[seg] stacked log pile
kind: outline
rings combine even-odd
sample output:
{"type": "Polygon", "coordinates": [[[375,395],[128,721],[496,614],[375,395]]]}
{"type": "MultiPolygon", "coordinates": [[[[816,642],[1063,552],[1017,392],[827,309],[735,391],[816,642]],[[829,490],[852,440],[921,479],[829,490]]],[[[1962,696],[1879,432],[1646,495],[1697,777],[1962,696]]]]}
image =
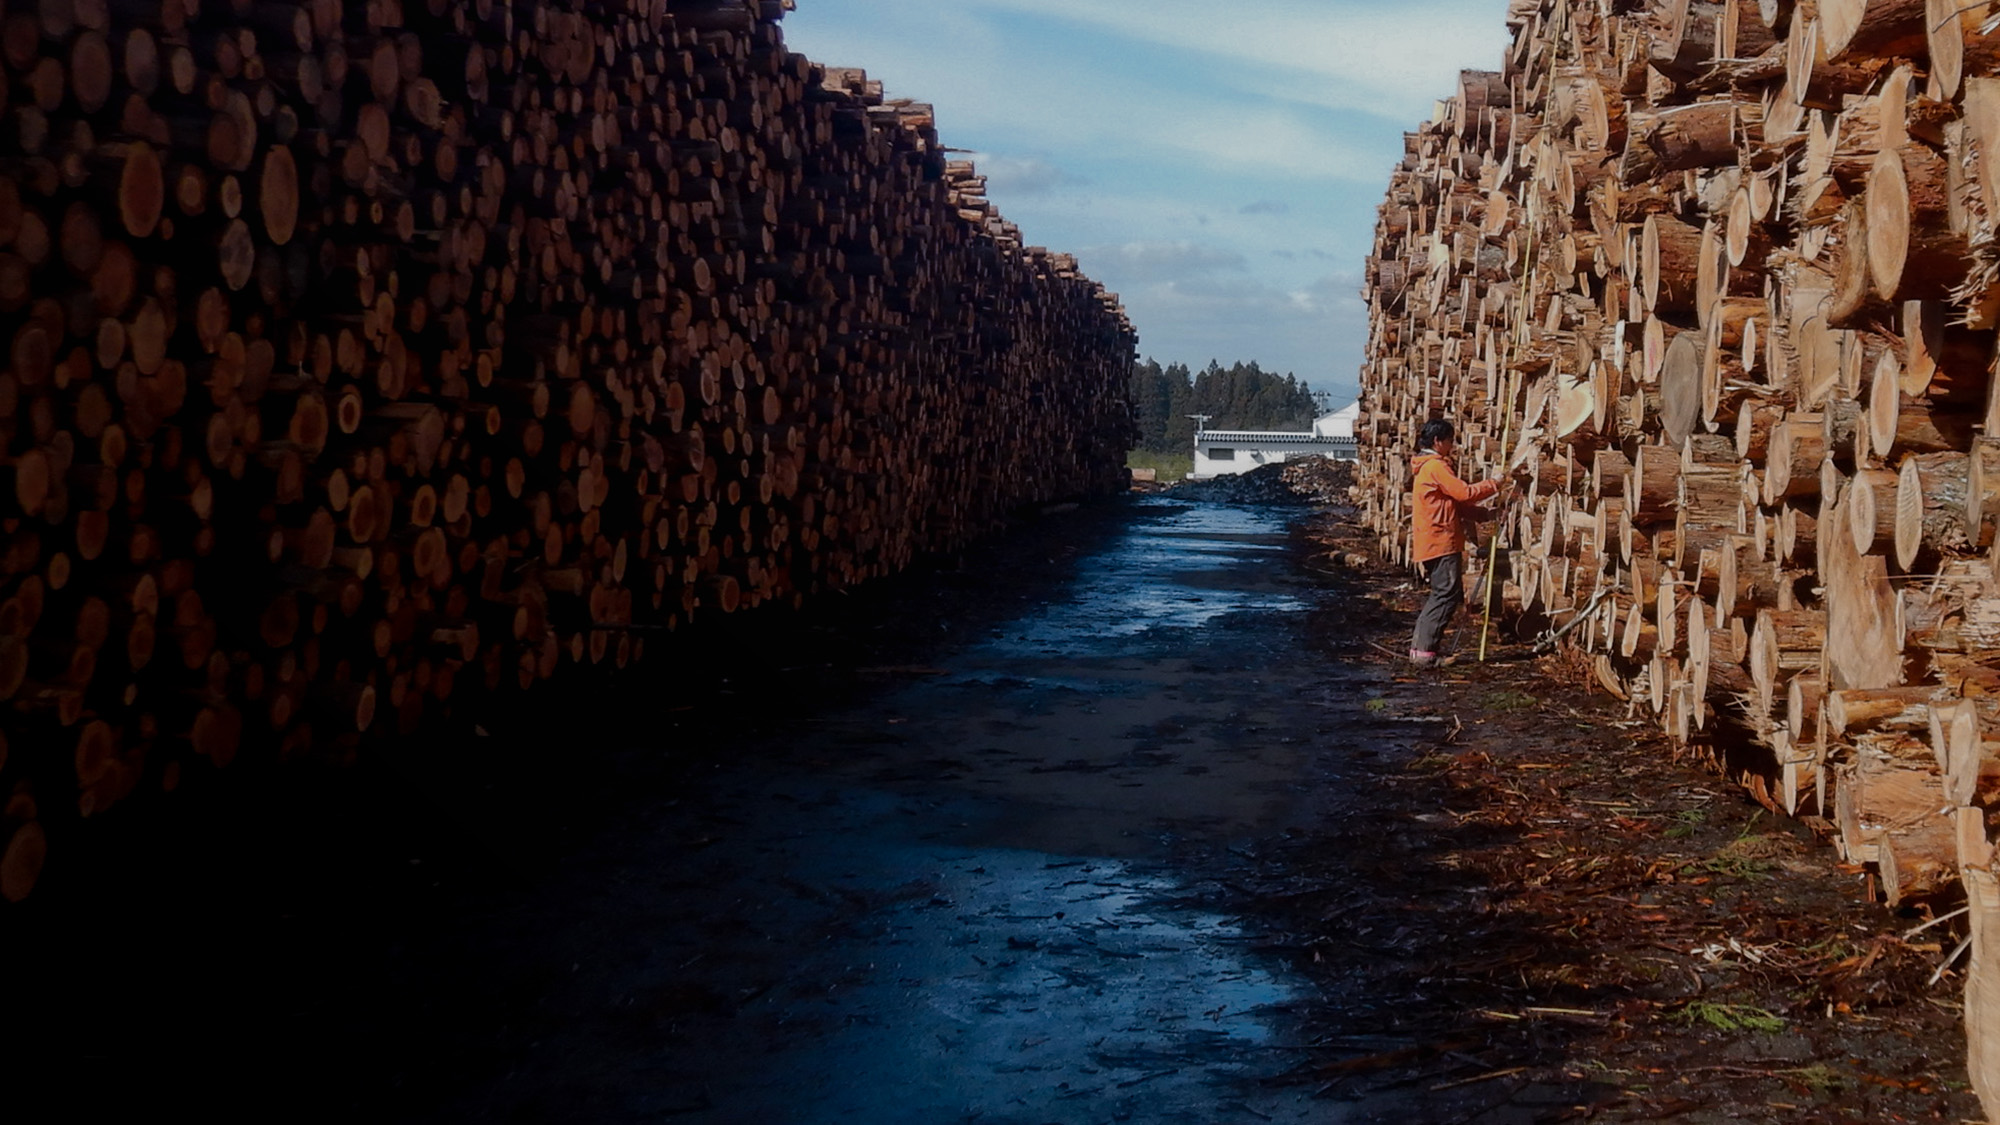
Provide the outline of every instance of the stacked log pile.
{"type": "Polygon", "coordinates": [[[8,6],[0,31],[0,315],[10,351],[0,381],[0,702],[0,898],[26,896],[61,825],[247,758],[345,761],[368,739],[415,730],[487,694],[637,660],[647,642],[692,619],[850,586],[994,530],[1020,505],[1122,488],[1134,336],[1115,298],[998,217],[971,165],[947,160],[928,106],[888,98],[859,71],[821,67],[784,47],[778,0],[47,0],[8,6]]]}
{"type": "Polygon", "coordinates": [[[2000,4],[1752,0],[1515,0],[1506,19],[1514,37],[1499,72],[1464,72],[1456,92],[1407,142],[1381,212],[1365,290],[1373,315],[1364,377],[1360,498],[1388,556],[1407,558],[1409,461],[1423,420],[1454,418],[1473,473],[1517,473],[1527,485],[1500,522],[1499,592],[1506,611],[1570,625],[1606,689],[1636,702],[1678,742],[1708,754],[1772,807],[1820,818],[1890,904],[1970,896],[1973,958],[1967,1007],[1975,1080],[1990,1109],[2000,1110],[2000,888],[1993,843],[2000,779],[1999,384],[1992,378],[2000,288],[2000,4]]]}

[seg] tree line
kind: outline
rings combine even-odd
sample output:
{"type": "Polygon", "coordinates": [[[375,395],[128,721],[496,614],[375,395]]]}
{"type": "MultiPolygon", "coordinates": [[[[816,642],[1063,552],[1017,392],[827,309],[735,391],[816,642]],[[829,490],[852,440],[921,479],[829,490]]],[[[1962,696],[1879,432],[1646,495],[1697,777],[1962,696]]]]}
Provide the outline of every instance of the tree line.
{"type": "Polygon", "coordinates": [[[1139,449],[1157,453],[1184,453],[1192,450],[1195,423],[1189,415],[1208,414],[1207,429],[1305,431],[1319,412],[1311,391],[1293,375],[1263,371],[1256,362],[1236,363],[1226,368],[1213,360],[1199,372],[1179,363],[1164,366],[1149,358],[1133,367],[1131,386],[1140,432],[1139,449]]]}

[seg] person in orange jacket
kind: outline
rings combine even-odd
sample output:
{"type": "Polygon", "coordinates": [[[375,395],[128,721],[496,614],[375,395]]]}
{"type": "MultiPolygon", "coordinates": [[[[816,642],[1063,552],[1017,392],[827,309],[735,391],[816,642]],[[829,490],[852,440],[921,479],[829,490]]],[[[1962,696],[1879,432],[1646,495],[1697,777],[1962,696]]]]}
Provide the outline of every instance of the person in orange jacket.
{"type": "Polygon", "coordinates": [[[1417,615],[1409,658],[1419,667],[1439,663],[1438,649],[1444,632],[1464,601],[1463,578],[1464,524],[1477,513],[1476,504],[1500,494],[1506,483],[1502,476],[1470,485],[1460,479],[1451,467],[1455,447],[1455,428],[1447,419],[1433,419],[1425,423],[1419,434],[1420,451],[1413,464],[1413,554],[1429,586],[1429,597],[1417,615]]]}

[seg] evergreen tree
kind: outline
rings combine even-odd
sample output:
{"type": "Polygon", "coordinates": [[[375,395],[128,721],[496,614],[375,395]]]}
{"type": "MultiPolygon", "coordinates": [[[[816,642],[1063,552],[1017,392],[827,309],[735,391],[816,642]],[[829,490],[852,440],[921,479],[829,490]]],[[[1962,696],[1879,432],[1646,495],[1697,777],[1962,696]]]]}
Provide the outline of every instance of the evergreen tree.
{"type": "Polygon", "coordinates": [[[1131,384],[1133,401],[1140,435],[1139,448],[1153,451],[1162,448],[1166,439],[1166,427],[1172,406],[1173,394],[1168,375],[1155,360],[1148,359],[1134,367],[1131,384]]]}
{"type": "Polygon", "coordinates": [[[1213,359],[1199,373],[1178,362],[1163,367],[1157,360],[1149,359],[1134,365],[1131,380],[1132,395],[1141,435],[1139,448],[1153,452],[1180,453],[1192,449],[1195,414],[1208,415],[1207,429],[1302,431],[1309,428],[1317,407],[1308,389],[1291,373],[1280,374],[1264,371],[1255,361],[1234,363],[1226,368],[1213,359]]]}

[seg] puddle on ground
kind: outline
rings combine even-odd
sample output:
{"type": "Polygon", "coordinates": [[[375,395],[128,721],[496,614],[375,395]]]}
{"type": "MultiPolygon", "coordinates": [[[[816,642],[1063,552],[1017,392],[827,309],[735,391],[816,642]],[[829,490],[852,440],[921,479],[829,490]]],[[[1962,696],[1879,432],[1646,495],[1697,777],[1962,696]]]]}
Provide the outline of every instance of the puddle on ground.
{"type": "Polygon", "coordinates": [[[1133,504],[1137,514],[1125,532],[1080,570],[1068,598],[1001,628],[973,658],[1000,658],[1025,652],[1051,656],[1074,650],[1095,651],[1104,637],[1133,637],[1161,628],[1200,629],[1231,613],[1296,613],[1308,609],[1308,602],[1277,581],[1273,565],[1288,543],[1288,514],[1263,508],[1215,504],[1191,505],[1162,498],[1145,498],[1133,504]]]}
{"type": "MultiPolygon", "coordinates": [[[[1313,726],[1300,724],[1296,700],[1324,690],[1329,668],[1302,634],[1311,593],[1286,560],[1287,513],[1152,499],[1122,505],[1085,536],[1046,529],[1048,543],[1084,543],[1051,583],[994,582],[995,595],[1018,595],[1026,612],[912,664],[875,668],[853,700],[763,725],[631,825],[601,833],[565,872],[565,883],[531,904],[498,902],[478,925],[514,933],[537,1014],[497,1022],[483,1056],[507,1060],[506,1073],[449,1099],[434,1119],[506,1119],[531,1095],[575,1119],[1037,1125],[1133,1120],[1164,1125],[1333,1120],[1306,1088],[1262,1082],[1307,1059],[1289,1030],[1310,989],[1229,920],[1187,904],[1209,887],[1190,855],[1288,828],[1306,805],[1313,726]]],[[[670,718],[660,738],[684,737],[670,718]]]]}
{"type": "Polygon", "coordinates": [[[1289,540],[1282,512],[1151,499],[1133,504],[1121,532],[1069,570],[1075,577],[1035,608],[855,706],[815,717],[786,756],[813,769],[784,779],[743,769],[716,812],[741,825],[703,861],[733,860],[711,880],[751,902],[731,931],[783,935],[795,949],[779,986],[765,988],[706,1049],[727,1057],[730,1041],[757,1057],[710,1073],[702,1089],[711,1121],[1197,1122],[1325,1119],[1325,1105],[1299,1108],[1296,1089],[1269,1090],[1255,1081],[1290,1065],[1284,1020],[1303,986],[1250,946],[1229,920],[1171,904],[1187,891],[1162,859],[1176,836],[1267,832],[1291,809],[1304,759],[1295,732],[1282,732],[1272,693],[1294,696],[1319,686],[1297,656],[1302,592],[1279,555],[1289,540]],[[832,912],[815,924],[792,915],[832,912]]]}
{"type": "MultiPolygon", "coordinates": [[[[940,872],[933,895],[886,911],[864,969],[825,1004],[837,1010],[837,1030],[805,1052],[784,1049],[765,1081],[734,1091],[727,1119],[789,1121],[1097,1121],[1133,1112],[1138,1120],[1209,1120],[1268,1067],[1274,1032],[1265,1012],[1293,997],[1292,986],[1242,959],[1234,928],[1218,917],[1150,907],[1175,884],[1126,864],[1024,851],[976,850],[929,857],[940,872]]],[[[797,999],[777,992],[740,1014],[746,1020],[778,1019],[797,999]]]]}

